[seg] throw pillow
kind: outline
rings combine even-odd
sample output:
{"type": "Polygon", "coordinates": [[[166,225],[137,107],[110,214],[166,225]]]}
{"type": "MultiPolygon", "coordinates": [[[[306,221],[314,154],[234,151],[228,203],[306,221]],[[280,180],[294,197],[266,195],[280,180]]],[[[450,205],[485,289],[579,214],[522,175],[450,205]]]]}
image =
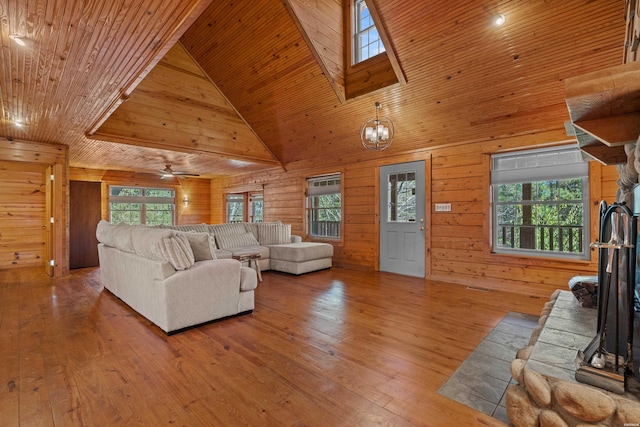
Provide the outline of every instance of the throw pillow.
{"type": "Polygon", "coordinates": [[[182,233],[178,232],[178,234],[184,234],[188,241],[193,252],[195,261],[212,260],[218,259],[215,253],[215,241],[213,236],[208,233],[195,232],[191,231],[191,232],[182,233]]]}
{"type": "Polygon", "coordinates": [[[250,232],[246,232],[241,234],[231,234],[227,235],[221,234],[216,234],[215,238],[217,243],[218,248],[223,249],[227,249],[243,247],[248,246],[258,246],[259,244],[254,235],[250,232]]]}
{"type": "Polygon", "coordinates": [[[266,223],[259,226],[259,240],[261,245],[270,245],[291,243],[291,224],[273,223],[266,223]]]}
{"type": "Polygon", "coordinates": [[[192,266],[195,262],[192,250],[186,236],[177,234],[169,237],[163,237],[158,243],[158,250],[164,260],[168,262],[177,270],[184,270],[192,266]]]}

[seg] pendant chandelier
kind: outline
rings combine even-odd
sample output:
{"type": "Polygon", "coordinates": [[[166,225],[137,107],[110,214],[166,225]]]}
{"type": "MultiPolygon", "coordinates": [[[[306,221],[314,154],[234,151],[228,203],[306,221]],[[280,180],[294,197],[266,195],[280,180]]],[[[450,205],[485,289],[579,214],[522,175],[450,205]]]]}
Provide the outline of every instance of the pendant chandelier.
{"type": "Polygon", "coordinates": [[[361,127],[360,135],[363,147],[368,150],[383,150],[389,147],[393,141],[394,133],[393,123],[386,117],[379,117],[379,111],[381,107],[381,103],[377,102],[375,103],[376,111],[375,119],[370,118],[365,121],[361,127]]]}

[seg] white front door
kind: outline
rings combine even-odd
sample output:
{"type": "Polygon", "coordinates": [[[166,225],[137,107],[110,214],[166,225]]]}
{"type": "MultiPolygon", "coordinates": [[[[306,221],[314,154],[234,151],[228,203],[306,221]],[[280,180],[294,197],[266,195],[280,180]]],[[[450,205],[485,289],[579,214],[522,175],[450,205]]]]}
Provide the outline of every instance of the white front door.
{"type": "Polygon", "coordinates": [[[417,161],[380,167],[380,270],[400,274],[425,278],[425,161],[417,161]]]}

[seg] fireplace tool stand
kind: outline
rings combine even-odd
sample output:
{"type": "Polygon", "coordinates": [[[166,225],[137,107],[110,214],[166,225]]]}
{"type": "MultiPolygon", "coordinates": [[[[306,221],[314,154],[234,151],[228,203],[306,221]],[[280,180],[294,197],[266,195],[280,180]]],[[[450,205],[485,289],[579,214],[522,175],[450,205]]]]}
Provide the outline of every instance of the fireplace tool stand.
{"type": "Polygon", "coordinates": [[[609,206],[603,201],[600,205],[600,220],[599,241],[590,245],[598,249],[598,309],[597,334],[584,351],[578,351],[575,376],[577,381],[593,385],[620,394],[624,394],[627,375],[633,375],[633,336],[635,281],[637,226],[637,218],[624,203],[614,203],[609,206]]]}

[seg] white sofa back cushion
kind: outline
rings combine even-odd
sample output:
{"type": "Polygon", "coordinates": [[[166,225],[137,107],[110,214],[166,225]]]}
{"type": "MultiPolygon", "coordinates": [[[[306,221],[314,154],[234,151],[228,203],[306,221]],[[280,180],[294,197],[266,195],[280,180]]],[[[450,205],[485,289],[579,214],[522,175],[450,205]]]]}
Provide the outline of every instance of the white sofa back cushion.
{"type": "Polygon", "coordinates": [[[187,238],[179,235],[174,230],[141,226],[131,226],[124,224],[113,225],[103,219],[98,225],[96,231],[96,236],[99,242],[126,252],[135,253],[146,258],[168,262],[177,270],[183,270],[192,266],[195,261],[193,252],[187,238]]]}
{"type": "Polygon", "coordinates": [[[223,223],[219,224],[212,224],[208,225],[208,231],[216,236],[221,235],[239,234],[243,234],[247,231],[243,223],[223,223]]]}
{"type": "Polygon", "coordinates": [[[216,234],[215,237],[217,244],[218,248],[223,249],[237,248],[251,246],[258,246],[259,243],[251,232],[243,232],[245,233],[231,234],[226,235],[224,234],[216,234]]]}
{"type": "Polygon", "coordinates": [[[263,223],[258,227],[259,235],[259,242],[261,245],[265,245],[286,244],[291,243],[291,224],[273,223],[263,223]]]}
{"type": "Polygon", "coordinates": [[[96,229],[96,237],[98,241],[108,246],[114,247],[125,252],[134,252],[134,250],[131,239],[131,226],[127,224],[121,223],[116,225],[112,224],[105,220],[101,220],[96,229]]]}

